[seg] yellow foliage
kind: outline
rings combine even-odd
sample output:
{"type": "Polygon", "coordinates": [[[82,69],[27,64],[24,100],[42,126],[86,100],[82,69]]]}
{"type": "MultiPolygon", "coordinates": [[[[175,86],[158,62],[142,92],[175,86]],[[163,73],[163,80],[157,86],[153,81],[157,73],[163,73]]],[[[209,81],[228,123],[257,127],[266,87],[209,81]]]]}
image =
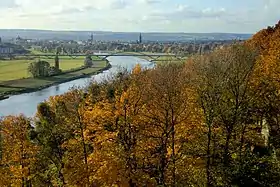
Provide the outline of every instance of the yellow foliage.
{"type": "Polygon", "coordinates": [[[1,128],[1,132],[0,132],[2,139],[3,137],[2,144],[2,158],[0,163],[6,167],[0,169],[2,180],[0,180],[0,186],[8,186],[10,185],[15,186],[20,186],[30,179],[32,175],[30,172],[31,166],[35,163],[36,159],[35,156],[38,150],[36,146],[29,141],[28,137],[28,133],[30,126],[28,119],[22,116],[15,117],[11,116],[7,116],[0,122],[1,128]]]}
{"type": "Polygon", "coordinates": [[[136,65],[133,69],[132,73],[136,75],[139,74],[140,74],[141,70],[141,65],[140,64],[136,64],[136,65]]]}
{"type": "Polygon", "coordinates": [[[280,73],[280,53],[279,49],[280,45],[280,22],[273,27],[269,27],[266,29],[264,29],[259,32],[252,37],[247,43],[247,44],[259,49],[260,53],[260,56],[257,62],[254,73],[254,79],[253,81],[256,87],[260,85],[264,82],[271,85],[276,86],[279,91],[280,87],[279,81],[280,73]]]}

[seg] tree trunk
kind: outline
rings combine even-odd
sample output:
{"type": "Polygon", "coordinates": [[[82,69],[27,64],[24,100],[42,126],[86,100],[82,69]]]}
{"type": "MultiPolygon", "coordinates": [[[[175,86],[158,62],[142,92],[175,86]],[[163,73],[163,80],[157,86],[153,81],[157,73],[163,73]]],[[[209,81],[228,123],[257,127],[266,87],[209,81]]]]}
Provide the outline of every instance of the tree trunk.
{"type": "MultiPolygon", "coordinates": [[[[65,186],[66,185],[64,177],[61,171],[61,168],[59,171],[59,178],[62,182],[63,186],[65,186]]],[[[63,165],[63,164],[62,163],[62,165],[63,165]]]]}
{"type": "Polygon", "coordinates": [[[227,130],[226,141],[224,155],[224,166],[227,167],[228,167],[229,161],[229,145],[231,137],[232,131],[232,127],[228,127],[227,130]]]}
{"type": "Polygon", "coordinates": [[[83,132],[84,131],[80,117],[79,113],[76,115],[78,115],[78,119],[81,133],[82,140],[83,152],[84,160],[86,168],[86,172],[87,182],[86,186],[89,186],[90,184],[89,173],[88,162],[87,153],[85,140],[83,132]]]}
{"type": "Polygon", "coordinates": [[[162,140],[162,144],[160,156],[159,172],[159,176],[158,185],[161,186],[166,186],[165,181],[165,177],[166,161],[166,155],[167,151],[166,144],[165,140],[162,140]]]}
{"type": "Polygon", "coordinates": [[[241,137],[239,151],[239,159],[241,159],[242,155],[242,149],[244,142],[244,137],[246,129],[246,125],[244,125],[243,129],[242,127],[242,132],[241,137]]]}
{"type": "Polygon", "coordinates": [[[176,183],[176,167],[175,152],[175,128],[173,123],[172,126],[172,165],[173,163],[172,172],[172,186],[175,187],[176,183]]]}
{"type": "Polygon", "coordinates": [[[59,171],[58,176],[61,181],[62,181],[64,187],[65,184],[66,185],[65,181],[62,171],[63,167],[64,169],[64,164],[62,158],[63,157],[60,149],[59,153],[60,163],[60,167],[57,169],[59,169],[58,173],[59,171]]]}
{"type": "Polygon", "coordinates": [[[211,173],[210,168],[211,170],[210,166],[211,168],[211,152],[210,148],[211,142],[211,135],[212,133],[211,128],[211,124],[208,124],[208,132],[207,136],[208,140],[207,145],[207,186],[210,187],[211,185],[211,173]]]}
{"type": "Polygon", "coordinates": [[[172,172],[172,186],[175,187],[176,183],[176,166],[175,151],[175,124],[174,115],[174,111],[172,108],[171,116],[172,120],[171,129],[172,135],[171,133],[172,137],[171,136],[172,144],[172,165],[173,163],[172,172]]]}

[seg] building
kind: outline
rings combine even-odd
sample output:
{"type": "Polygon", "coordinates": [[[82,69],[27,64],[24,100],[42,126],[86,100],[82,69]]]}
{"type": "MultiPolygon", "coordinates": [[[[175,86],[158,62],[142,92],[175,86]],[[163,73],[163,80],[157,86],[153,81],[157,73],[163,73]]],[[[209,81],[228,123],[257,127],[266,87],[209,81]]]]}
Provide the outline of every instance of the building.
{"type": "Polygon", "coordinates": [[[90,38],[86,41],[87,45],[93,45],[94,41],[94,35],[95,34],[91,33],[90,38]]]}
{"type": "Polygon", "coordinates": [[[8,46],[4,45],[1,45],[0,43],[0,55],[4,55],[11,54],[14,52],[14,49],[8,46]]]}
{"type": "Polygon", "coordinates": [[[91,45],[93,45],[94,37],[93,38],[93,33],[91,33],[91,38],[90,39],[91,45]]]}
{"type": "Polygon", "coordinates": [[[140,32],[139,38],[139,42],[141,45],[142,41],[142,34],[140,32]]]}
{"type": "Polygon", "coordinates": [[[137,41],[138,44],[141,44],[142,42],[142,34],[140,32],[139,39],[137,41]]]}
{"type": "Polygon", "coordinates": [[[14,43],[21,45],[32,42],[32,39],[26,39],[22,38],[19,36],[18,35],[16,39],[15,37],[14,43]]]}

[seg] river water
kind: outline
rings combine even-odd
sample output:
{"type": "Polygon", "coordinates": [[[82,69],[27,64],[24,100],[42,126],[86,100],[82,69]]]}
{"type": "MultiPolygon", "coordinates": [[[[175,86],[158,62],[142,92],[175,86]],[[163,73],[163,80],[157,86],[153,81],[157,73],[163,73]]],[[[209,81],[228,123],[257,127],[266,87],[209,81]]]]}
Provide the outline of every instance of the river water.
{"type": "Polygon", "coordinates": [[[28,117],[33,117],[36,112],[37,105],[47,99],[51,96],[59,95],[64,93],[74,86],[85,87],[91,80],[101,81],[105,79],[113,74],[118,72],[120,69],[125,68],[130,72],[136,64],[140,64],[144,68],[150,68],[155,67],[153,63],[145,60],[134,57],[109,57],[108,59],[112,67],[112,68],[97,75],[95,75],[90,78],[83,78],[53,86],[42,90],[30,93],[12,96],[8,99],[0,101],[0,117],[11,115],[16,115],[23,114],[28,117]]]}

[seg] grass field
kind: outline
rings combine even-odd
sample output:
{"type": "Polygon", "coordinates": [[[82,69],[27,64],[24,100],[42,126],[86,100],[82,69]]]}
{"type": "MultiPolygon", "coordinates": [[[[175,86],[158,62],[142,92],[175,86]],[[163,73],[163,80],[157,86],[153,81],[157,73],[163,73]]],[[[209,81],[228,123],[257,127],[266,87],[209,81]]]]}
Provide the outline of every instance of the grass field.
{"type": "MultiPolygon", "coordinates": [[[[0,83],[4,81],[19,79],[31,77],[27,70],[29,63],[30,63],[36,60],[0,60],[0,83]]],[[[78,57],[75,59],[70,58],[72,57],[61,57],[60,60],[60,67],[62,71],[69,70],[75,68],[81,67],[84,63],[84,57],[78,57]]],[[[52,65],[50,66],[54,66],[54,59],[42,58],[40,58],[42,60],[47,61],[52,65]]],[[[93,60],[98,60],[98,58],[97,58],[93,60]]],[[[93,62],[96,63],[98,62],[93,62]]]]}
{"type": "MultiPolygon", "coordinates": [[[[80,76],[93,74],[99,70],[104,68],[105,66],[106,68],[106,62],[104,61],[98,61],[100,62],[95,62],[95,67],[91,68],[87,68],[82,70],[72,72],[59,75],[50,77],[40,78],[36,78],[16,79],[12,79],[5,81],[0,82],[0,96],[2,93],[2,96],[6,92],[17,92],[23,90],[30,89],[34,89],[48,85],[50,85],[57,82],[64,82],[66,81],[80,76]]],[[[15,62],[14,68],[18,68],[17,67],[15,62]]],[[[24,67],[22,64],[20,68],[24,67]]],[[[18,72],[22,72],[19,69],[18,72]]],[[[72,64],[71,67],[73,67],[72,64]]]]}
{"type": "MultiPolygon", "coordinates": [[[[54,59],[45,57],[29,59],[26,57],[21,56],[17,56],[16,59],[10,60],[0,60],[0,98],[6,95],[28,92],[37,90],[58,83],[66,82],[72,80],[86,76],[91,75],[108,66],[106,61],[102,60],[98,57],[92,57],[93,61],[93,67],[84,69],[78,70],[77,69],[83,66],[85,57],[83,56],[77,57],[75,58],[66,56],[59,58],[60,62],[60,69],[66,73],[59,75],[50,77],[38,78],[32,78],[27,70],[30,63],[39,60],[43,60],[49,62],[51,66],[54,66],[54,59]],[[72,71],[66,71],[70,69],[72,71]]],[[[47,54],[40,52],[36,51],[32,51],[33,54],[47,54]]]]}

